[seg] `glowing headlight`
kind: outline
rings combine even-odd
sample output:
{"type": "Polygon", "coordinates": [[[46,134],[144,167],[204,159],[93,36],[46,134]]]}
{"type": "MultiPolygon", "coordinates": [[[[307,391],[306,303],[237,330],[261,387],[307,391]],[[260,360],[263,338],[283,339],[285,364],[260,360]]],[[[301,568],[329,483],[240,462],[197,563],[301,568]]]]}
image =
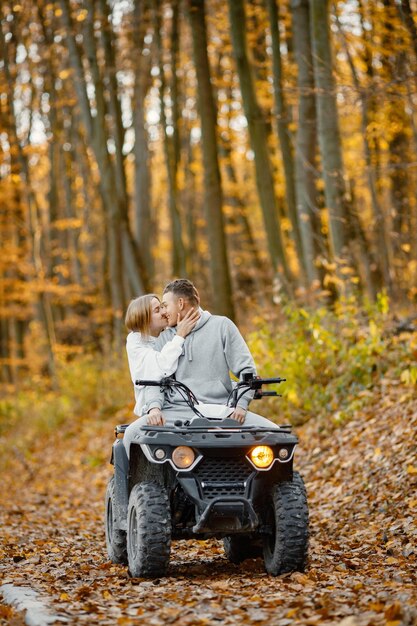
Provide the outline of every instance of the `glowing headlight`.
{"type": "Polygon", "coordinates": [[[191,466],[195,459],[195,454],[192,448],[185,446],[179,446],[173,451],[172,456],[172,460],[175,465],[180,469],[185,469],[191,466]]]}
{"type": "Polygon", "coordinates": [[[251,460],[256,467],[261,468],[265,468],[269,467],[272,463],[274,459],[274,454],[272,449],[268,446],[256,446],[249,454],[251,460]]]}

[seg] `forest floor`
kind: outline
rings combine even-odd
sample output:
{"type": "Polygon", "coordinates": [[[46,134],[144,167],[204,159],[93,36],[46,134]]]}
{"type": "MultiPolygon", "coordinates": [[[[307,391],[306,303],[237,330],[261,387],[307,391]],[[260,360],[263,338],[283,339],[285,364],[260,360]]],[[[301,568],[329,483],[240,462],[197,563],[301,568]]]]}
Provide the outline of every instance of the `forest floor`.
{"type": "MultiPolygon", "coordinates": [[[[0,585],[8,584],[35,589],[64,624],[95,624],[128,626],[132,624],[163,625],[250,624],[276,626],[327,624],[346,626],[409,626],[417,622],[417,399],[390,385],[384,396],[379,392],[373,405],[359,412],[347,423],[335,426],[330,419],[325,423],[314,418],[296,431],[302,442],[296,453],[295,464],[305,478],[308,493],[311,519],[311,535],[308,567],[304,573],[293,573],[274,578],[265,574],[262,559],[249,560],[238,566],[227,562],[219,541],[178,541],[173,543],[171,563],[167,577],[155,580],[131,579],[126,568],[109,563],[106,553],[103,526],[103,502],[106,483],[112,471],[108,461],[115,418],[63,427],[52,439],[32,442],[30,455],[23,455],[16,451],[2,480],[0,499],[0,585]]],[[[0,624],[23,625],[22,615],[0,602],[0,624]]]]}

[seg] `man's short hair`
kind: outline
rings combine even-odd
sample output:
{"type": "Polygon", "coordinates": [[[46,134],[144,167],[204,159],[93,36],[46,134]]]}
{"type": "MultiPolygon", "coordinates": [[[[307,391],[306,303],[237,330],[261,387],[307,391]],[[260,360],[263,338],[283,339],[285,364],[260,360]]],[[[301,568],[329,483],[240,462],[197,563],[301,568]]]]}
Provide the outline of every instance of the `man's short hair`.
{"type": "Polygon", "coordinates": [[[169,292],[173,293],[177,298],[182,298],[189,301],[193,306],[200,306],[200,298],[197,290],[193,283],[187,279],[177,279],[167,284],[165,288],[163,293],[165,294],[169,292]]]}

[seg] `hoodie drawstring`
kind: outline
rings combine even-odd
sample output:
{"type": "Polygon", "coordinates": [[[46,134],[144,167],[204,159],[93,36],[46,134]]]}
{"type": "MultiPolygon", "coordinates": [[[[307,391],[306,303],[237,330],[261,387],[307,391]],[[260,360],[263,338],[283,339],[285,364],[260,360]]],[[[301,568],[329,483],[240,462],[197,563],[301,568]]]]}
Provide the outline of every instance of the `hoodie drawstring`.
{"type": "Polygon", "coordinates": [[[192,347],[194,338],[194,332],[192,332],[191,334],[190,332],[190,337],[187,348],[188,352],[188,361],[192,361],[193,359],[192,347]]]}

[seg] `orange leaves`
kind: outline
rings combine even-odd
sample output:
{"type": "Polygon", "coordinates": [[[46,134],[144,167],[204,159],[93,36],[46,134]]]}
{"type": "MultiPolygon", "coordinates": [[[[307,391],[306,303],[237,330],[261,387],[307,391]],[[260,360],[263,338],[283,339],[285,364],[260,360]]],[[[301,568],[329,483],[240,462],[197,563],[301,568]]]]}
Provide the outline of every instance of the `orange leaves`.
{"type": "MultiPolygon", "coordinates": [[[[130,626],[141,624],[185,626],[226,625],[288,626],[334,624],[338,626],[357,626],[413,624],[417,619],[417,587],[416,466],[413,455],[417,417],[416,402],[410,400],[399,405],[397,399],[401,391],[385,384],[389,407],[376,394],[374,403],[338,428],[322,420],[312,420],[299,431],[302,447],[297,456],[297,463],[306,479],[311,514],[311,535],[309,564],[305,572],[295,572],[272,578],[265,575],[262,559],[250,559],[237,566],[226,562],[221,542],[216,540],[174,541],[169,576],[158,580],[130,579],[125,568],[107,562],[102,525],[102,498],[109,469],[103,460],[98,466],[89,462],[89,458],[101,458],[109,446],[114,418],[103,415],[75,428],[74,423],[62,424],[47,443],[40,437],[34,439],[29,456],[32,479],[28,482],[28,469],[16,460],[18,468],[3,475],[0,515],[2,534],[0,574],[4,562],[9,582],[33,587],[49,598],[53,610],[79,625],[130,626]]],[[[75,376],[74,394],[81,376],[75,376]]],[[[0,606],[0,621],[7,609],[0,606]]]]}

